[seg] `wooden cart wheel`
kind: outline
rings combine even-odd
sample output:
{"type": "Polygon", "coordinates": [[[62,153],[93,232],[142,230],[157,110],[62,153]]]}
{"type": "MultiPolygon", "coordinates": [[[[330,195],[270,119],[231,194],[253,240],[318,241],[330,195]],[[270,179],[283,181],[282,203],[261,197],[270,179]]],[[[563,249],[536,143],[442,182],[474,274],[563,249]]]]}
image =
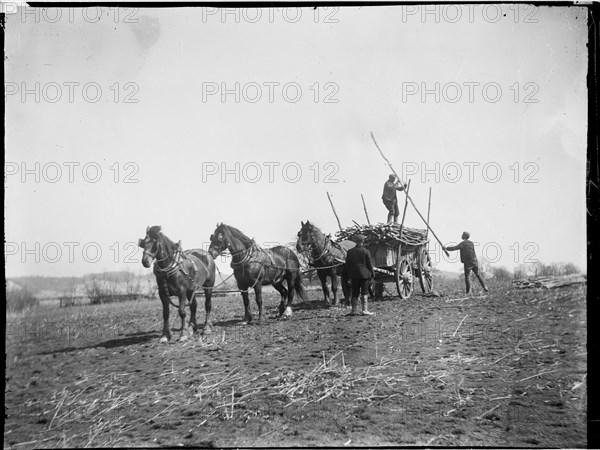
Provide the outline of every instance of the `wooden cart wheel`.
{"type": "Polygon", "coordinates": [[[431,258],[427,250],[423,249],[419,256],[419,271],[418,276],[421,288],[423,293],[427,293],[431,292],[433,287],[432,266],[431,258]]]}
{"type": "Polygon", "coordinates": [[[398,292],[400,298],[404,300],[409,298],[413,290],[413,274],[411,265],[407,258],[398,256],[398,262],[395,273],[396,284],[398,292]]]}

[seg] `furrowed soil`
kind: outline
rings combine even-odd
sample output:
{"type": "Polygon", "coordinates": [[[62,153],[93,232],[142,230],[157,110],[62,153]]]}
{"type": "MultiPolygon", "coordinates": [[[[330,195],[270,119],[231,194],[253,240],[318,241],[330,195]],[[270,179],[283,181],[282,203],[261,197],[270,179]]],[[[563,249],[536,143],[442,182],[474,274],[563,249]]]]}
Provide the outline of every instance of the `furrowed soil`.
{"type": "MultiPolygon", "coordinates": [[[[241,296],[213,299],[214,333],[177,343],[178,331],[169,343],[158,343],[163,324],[159,301],[36,310],[18,318],[7,318],[4,448],[111,446],[327,446],[396,445],[560,447],[585,447],[587,398],[586,287],[518,290],[507,284],[492,284],[489,295],[465,298],[461,285],[452,281],[436,287],[444,297],[424,297],[417,291],[406,301],[389,295],[371,304],[376,317],[347,317],[348,309],[324,307],[321,291],[309,291],[307,301],[297,301],[291,319],[277,319],[278,294],[265,292],[265,316],[261,324],[240,325],[243,313],[241,296]]],[[[199,299],[198,323],[204,323],[203,299],[199,299]]],[[[176,310],[171,309],[171,327],[180,326],[176,310]]]]}

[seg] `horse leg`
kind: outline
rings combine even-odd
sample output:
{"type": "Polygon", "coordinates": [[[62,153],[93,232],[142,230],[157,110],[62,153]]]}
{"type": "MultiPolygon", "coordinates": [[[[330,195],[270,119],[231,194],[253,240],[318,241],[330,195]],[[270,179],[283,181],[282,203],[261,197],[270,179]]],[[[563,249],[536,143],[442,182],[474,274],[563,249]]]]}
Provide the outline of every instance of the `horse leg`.
{"type": "Polygon", "coordinates": [[[327,284],[327,272],[324,270],[318,270],[317,273],[318,277],[321,282],[324,296],[324,301],[328,306],[330,303],[329,296],[329,292],[327,284]]]}
{"type": "Polygon", "coordinates": [[[279,282],[279,283],[273,285],[275,289],[279,292],[281,296],[281,300],[280,304],[278,308],[279,314],[280,316],[284,313],[286,304],[287,294],[287,290],[283,284],[283,282],[279,282]]]}
{"type": "Polygon", "coordinates": [[[190,309],[190,321],[189,323],[192,328],[192,333],[196,333],[198,328],[196,318],[197,306],[196,293],[192,292],[191,296],[190,309]]]}
{"type": "Polygon", "coordinates": [[[259,312],[258,322],[261,323],[262,321],[263,308],[262,297],[262,285],[259,283],[254,289],[255,295],[255,299],[259,312]]]}
{"type": "Polygon", "coordinates": [[[210,318],[212,307],[212,303],[211,299],[212,295],[212,288],[204,288],[205,296],[205,307],[206,317],[204,327],[203,334],[210,334],[212,331],[212,324],[210,318]]]}
{"type": "Polygon", "coordinates": [[[186,292],[182,291],[179,296],[179,307],[178,309],[181,320],[181,331],[179,341],[184,341],[188,340],[187,332],[187,328],[185,324],[186,313],[185,309],[187,300],[187,296],[186,292]]]}
{"type": "Polygon", "coordinates": [[[246,291],[242,291],[241,294],[243,299],[244,307],[245,312],[244,317],[242,324],[247,324],[251,322],[252,320],[252,316],[250,311],[249,296],[247,289],[246,291]]]}
{"type": "Polygon", "coordinates": [[[287,290],[287,305],[284,313],[284,317],[289,318],[292,314],[292,307],[293,297],[294,293],[295,277],[300,275],[296,275],[289,269],[286,274],[287,290]]]}
{"type": "Polygon", "coordinates": [[[160,291],[160,298],[162,303],[163,311],[163,330],[162,335],[159,342],[163,343],[164,342],[168,342],[171,338],[171,333],[169,327],[169,299],[168,295],[169,294],[165,295],[160,291]]]}
{"type": "Polygon", "coordinates": [[[334,269],[332,269],[330,273],[333,297],[332,307],[333,306],[337,306],[338,304],[337,289],[338,291],[338,277],[334,269]]]}

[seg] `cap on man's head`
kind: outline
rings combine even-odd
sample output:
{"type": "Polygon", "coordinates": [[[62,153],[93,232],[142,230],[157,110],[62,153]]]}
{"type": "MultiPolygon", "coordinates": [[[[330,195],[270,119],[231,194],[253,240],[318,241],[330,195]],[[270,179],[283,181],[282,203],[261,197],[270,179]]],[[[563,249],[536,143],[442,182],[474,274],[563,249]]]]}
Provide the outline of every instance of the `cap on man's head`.
{"type": "Polygon", "coordinates": [[[389,175],[389,180],[394,181],[395,181],[396,177],[396,175],[392,173],[392,174],[389,175]]]}
{"type": "Polygon", "coordinates": [[[359,234],[354,236],[354,240],[357,244],[361,244],[364,243],[365,239],[365,236],[361,234],[359,234]]]}
{"type": "Polygon", "coordinates": [[[470,233],[467,231],[465,231],[462,233],[463,239],[469,239],[470,237],[470,233]]]}

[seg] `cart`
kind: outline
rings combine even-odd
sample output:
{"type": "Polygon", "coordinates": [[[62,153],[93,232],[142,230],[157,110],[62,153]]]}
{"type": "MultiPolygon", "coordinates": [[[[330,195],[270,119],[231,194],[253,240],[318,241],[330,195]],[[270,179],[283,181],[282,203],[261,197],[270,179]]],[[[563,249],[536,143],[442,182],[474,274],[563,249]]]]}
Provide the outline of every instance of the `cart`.
{"type": "Polygon", "coordinates": [[[366,246],[371,255],[374,268],[376,284],[388,282],[395,282],[400,299],[408,299],[414,290],[414,279],[418,279],[423,293],[429,293],[433,289],[432,261],[427,249],[428,240],[417,243],[409,243],[400,241],[388,242],[366,246]]]}

